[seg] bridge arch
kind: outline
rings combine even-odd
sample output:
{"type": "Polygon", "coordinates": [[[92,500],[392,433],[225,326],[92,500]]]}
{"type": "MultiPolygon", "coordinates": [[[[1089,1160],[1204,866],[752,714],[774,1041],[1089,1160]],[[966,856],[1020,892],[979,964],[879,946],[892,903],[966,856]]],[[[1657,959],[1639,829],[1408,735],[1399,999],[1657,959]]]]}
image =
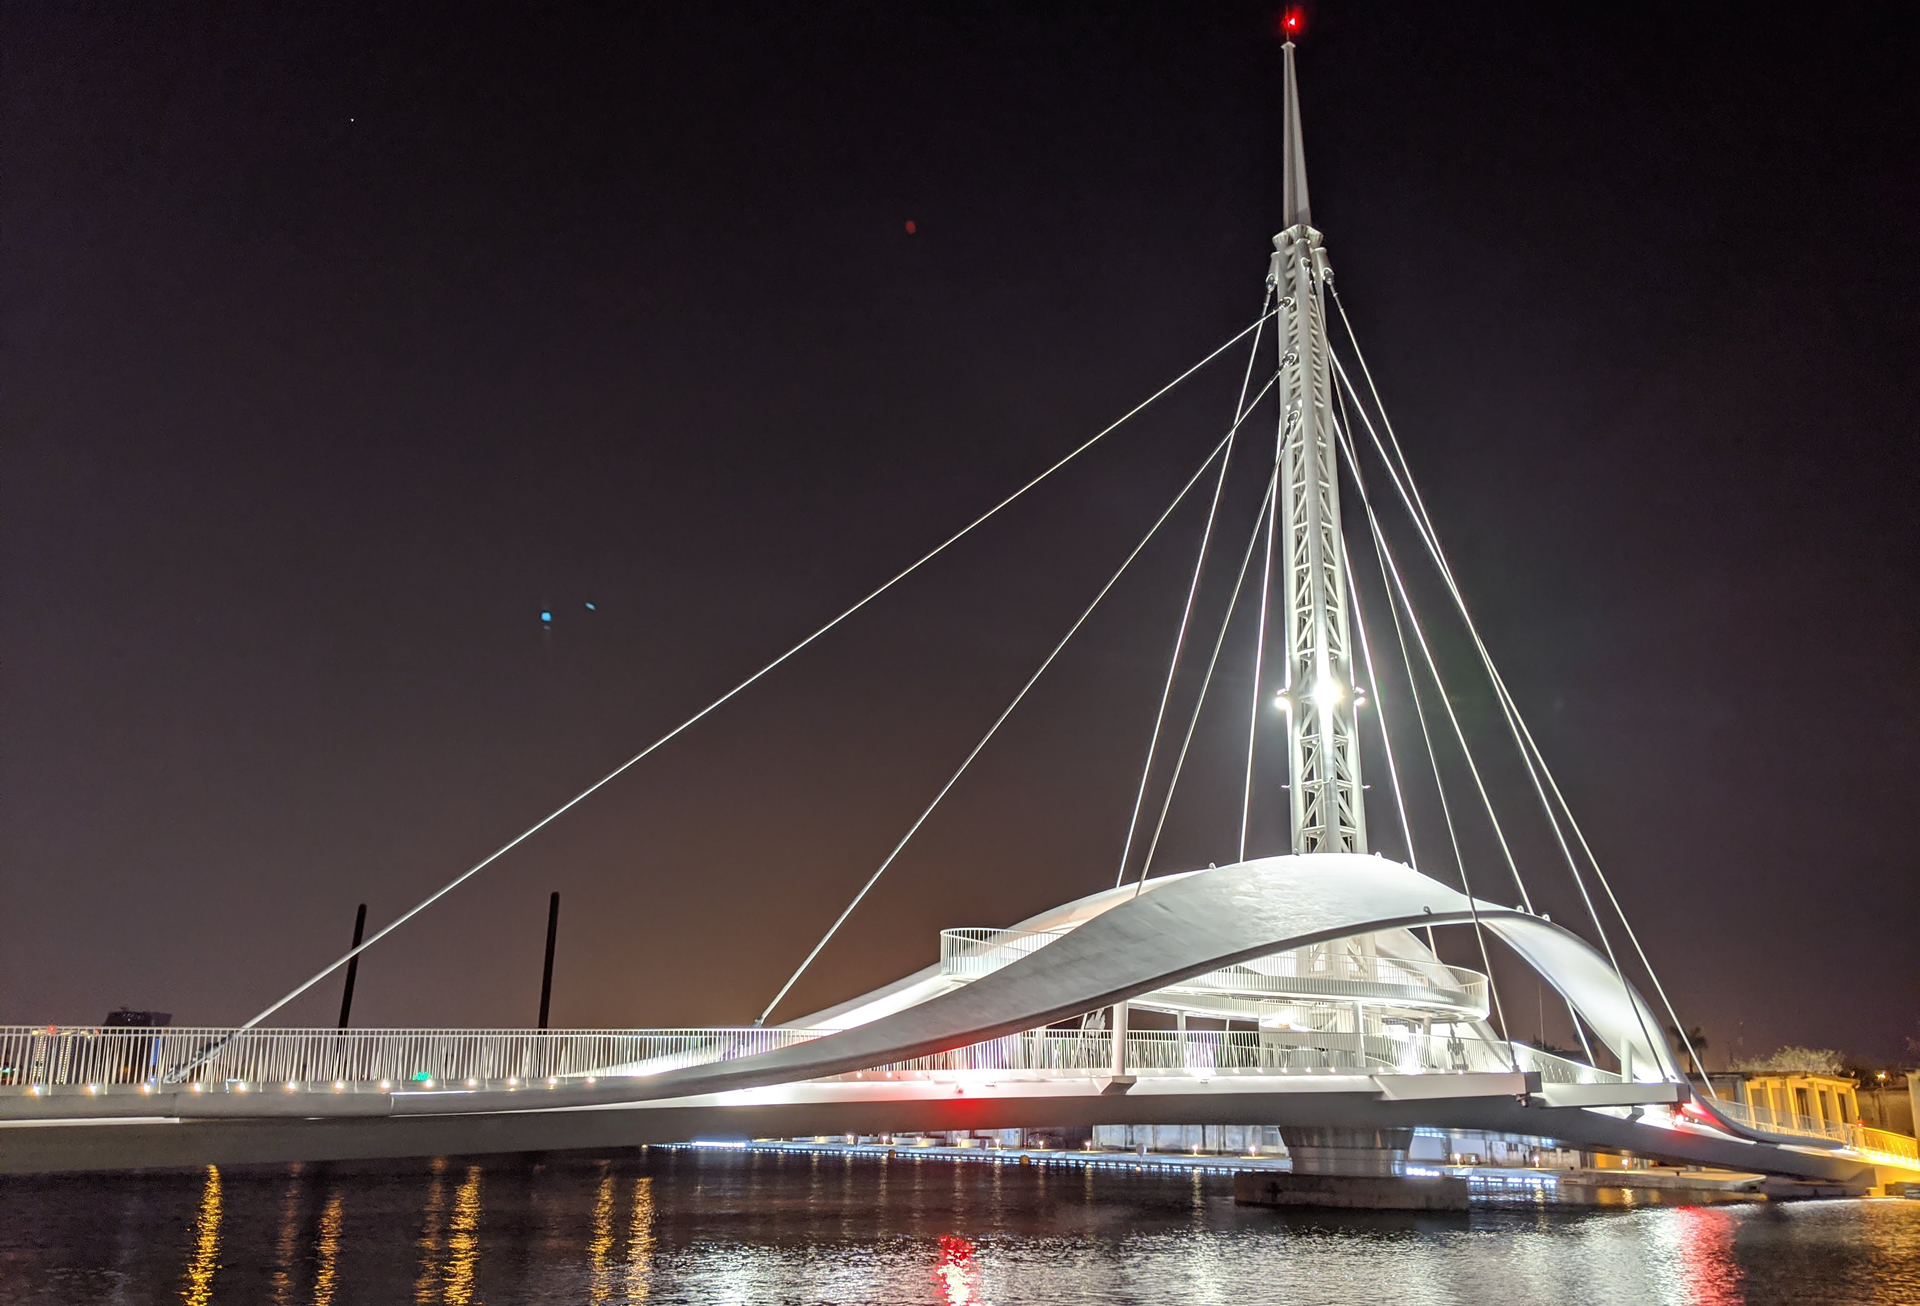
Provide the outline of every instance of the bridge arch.
{"type": "Polygon", "coordinates": [[[1584,939],[1544,918],[1467,896],[1404,865],[1371,854],[1309,854],[1272,857],[1162,878],[1089,896],[1021,922],[1020,929],[1072,927],[1057,940],[983,977],[914,1002],[909,988],[927,972],[829,1011],[856,1018],[863,1003],[890,1010],[817,1039],[761,1055],[655,1075],[608,1087],[602,1100],[646,1100],[775,1084],[865,1070],[1027,1030],[1140,996],[1204,973],[1287,950],[1397,929],[1478,921],[1504,941],[1564,997],[1616,1055],[1631,1061],[1637,1081],[1682,1080],[1682,1075],[1645,1000],[1584,939]]]}

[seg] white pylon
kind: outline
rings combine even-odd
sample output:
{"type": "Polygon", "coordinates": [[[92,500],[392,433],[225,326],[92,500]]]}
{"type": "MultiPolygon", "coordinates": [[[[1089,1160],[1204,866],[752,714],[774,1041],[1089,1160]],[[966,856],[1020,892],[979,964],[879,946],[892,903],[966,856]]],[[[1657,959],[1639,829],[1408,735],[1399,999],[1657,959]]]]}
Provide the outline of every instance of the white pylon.
{"type": "Polygon", "coordinates": [[[1283,151],[1285,227],[1276,237],[1269,278],[1278,300],[1281,405],[1279,441],[1279,562],[1285,590],[1281,608],[1286,621],[1285,681],[1276,702],[1288,716],[1292,850],[1296,853],[1362,853],[1368,850],[1356,719],[1362,692],[1356,683],[1346,607],[1348,586],[1341,541],[1336,438],[1330,404],[1329,360],[1323,297],[1331,273],[1318,231],[1311,224],[1292,41],[1284,45],[1283,151]]]}

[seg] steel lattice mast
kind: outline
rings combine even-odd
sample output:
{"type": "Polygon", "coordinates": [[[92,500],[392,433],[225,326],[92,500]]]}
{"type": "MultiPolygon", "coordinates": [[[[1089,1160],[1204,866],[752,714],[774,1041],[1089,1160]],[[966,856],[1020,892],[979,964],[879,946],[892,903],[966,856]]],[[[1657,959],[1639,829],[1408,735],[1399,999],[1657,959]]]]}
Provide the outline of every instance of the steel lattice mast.
{"type": "Polygon", "coordinates": [[[1311,224],[1292,41],[1284,45],[1283,149],[1285,228],[1275,239],[1269,280],[1278,298],[1280,415],[1277,549],[1283,578],[1287,676],[1278,700],[1289,718],[1291,848],[1295,853],[1368,851],[1356,716],[1359,703],[1346,609],[1348,585],[1342,552],[1336,439],[1330,402],[1330,368],[1324,309],[1324,284],[1332,277],[1319,232],[1311,224]]]}

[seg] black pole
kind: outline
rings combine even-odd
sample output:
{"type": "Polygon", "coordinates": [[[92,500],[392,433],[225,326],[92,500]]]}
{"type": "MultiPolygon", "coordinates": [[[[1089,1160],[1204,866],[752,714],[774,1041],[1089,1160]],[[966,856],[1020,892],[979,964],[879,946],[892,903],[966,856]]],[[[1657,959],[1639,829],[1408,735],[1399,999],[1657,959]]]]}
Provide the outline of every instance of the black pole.
{"type": "Polygon", "coordinates": [[[560,897],[559,891],[551,892],[547,930],[544,967],[539,1012],[538,1028],[544,1030],[548,1028],[552,981],[560,897]]]}
{"type": "MultiPolygon", "coordinates": [[[[343,1030],[348,1028],[359,959],[357,954],[348,961],[339,1018],[339,1028],[343,1030]]],[[[358,905],[351,946],[356,949],[362,944],[367,908],[365,902],[358,905]]]]}

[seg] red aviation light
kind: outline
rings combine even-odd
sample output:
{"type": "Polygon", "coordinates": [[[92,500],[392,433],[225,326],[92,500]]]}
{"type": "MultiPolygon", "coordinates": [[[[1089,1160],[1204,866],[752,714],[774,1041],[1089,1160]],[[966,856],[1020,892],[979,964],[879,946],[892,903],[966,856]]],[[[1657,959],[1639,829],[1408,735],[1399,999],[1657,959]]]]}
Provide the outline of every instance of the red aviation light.
{"type": "Polygon", "coordinates": [[[1280,23],[1280,34],[1288,40],[1298,37],[1303,33],[1306,23],[1303,9],[1296,6],[1285,10],[1280,23]]]}

